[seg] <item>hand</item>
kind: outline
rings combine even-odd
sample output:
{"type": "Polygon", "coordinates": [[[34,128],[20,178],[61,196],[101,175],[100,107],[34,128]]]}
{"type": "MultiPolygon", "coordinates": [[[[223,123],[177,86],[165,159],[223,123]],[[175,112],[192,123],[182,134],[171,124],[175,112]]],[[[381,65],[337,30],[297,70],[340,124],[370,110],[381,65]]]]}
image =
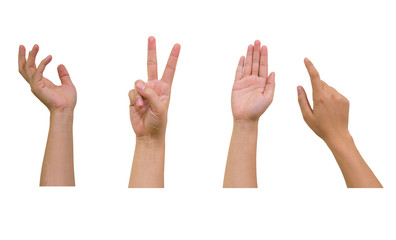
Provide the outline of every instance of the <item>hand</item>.
{"type": "Polygon", "coordinates": [[[313,91],[313,110],[311,107],[307,98],[304,88],[298,85],[298,99],[303,117],[308,126],[321,138],[328,144],[336,142],[346,137],[350,136],[348,129],[349,101],[342,95],[333,88],[321,80],[318,72],[310,60],[309,61],[306,57],[304,61],[310,77],[313,91]]]}
{"type": "Polygon", "coordinates": [[[259,117],[264,113],[271,103],[273,99],[275,84],[275,73],[271,73],[268,77],[268,64],[267,47],[263,46],[260,51],[261,42],[256,39],[254,46],[249,45],[246,57],[246,63],[243,56],[240,58],[236,73],[232,94],[231,103],[234,120],[251,120],[258,121],[259,117]]]}
{"type": "Polygon", "coordinates": [[[169,106],[171,87],[175,71],[180,50],[180,45],[175,43],[170,55],[164,72],[161,79],[158,81],[157,68],[156,45],[154,36],[148,39],[148,59],[147,63],[148,77],[147,83],[141,80],[135,81],[135,89],[133,89],[129,92],[130,104],[130,120],[137,137],[150,136],[164,136],[165,134],[167,121],[167,111],[169,106]]]}
{"type": "Polygon", "coordinates": [[[35,45],[29,53],[28,59],[25,58],[25,48],[22,44],[19,48],[19,57],[18,61],[19,65],[19,72],[31,86],[31,90],[36,97],[48,108],[51,113],[58,110],[62,110],[66,109],[73,110],[76,104],[77,96],[76,90],[72,82],[68,72],[64,65],[59,65],[57,69],[61,83],[61,86],[56,85],[42,75],[46,67],[52,60],[52,56],[50,55],[43,59],[37,68],[35,62],[36,56],[39,50],[39,46],[35,45]]]}

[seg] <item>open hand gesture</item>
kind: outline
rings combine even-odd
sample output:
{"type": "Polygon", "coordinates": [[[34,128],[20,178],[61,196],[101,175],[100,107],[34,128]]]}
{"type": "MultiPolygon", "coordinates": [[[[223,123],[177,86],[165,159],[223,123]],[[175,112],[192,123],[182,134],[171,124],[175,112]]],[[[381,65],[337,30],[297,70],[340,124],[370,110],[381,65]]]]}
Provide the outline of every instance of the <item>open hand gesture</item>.
{"type": "Polygon", "coordinates": [[[242,56],[239,61],[235,77],[235,82],[233,87],[231,103],[234,120],[252,120],[257,121],[269,106],[273,99],[275,84],[275,73],[271,73],[268,77],[268,60],[267,49],[266,45],[260,48],[261,45],[260,41],[256,40],[254,46],[249,45],[247,52],[246,59],[242,56]]]}
{"type": "Polygon", "coordinates": [[[77,96],[76,90],[72,82],[68,72],[64,65],[59,65],[57,69],[61,83],[61,86],[56,85],[48,79],[42,76],[46,66],[53,60],[51,54],[42,60],[37,68],[35,63],[36,57],[40,47],[36,44],[29,53],[27,61],[25,57],[25,48],[22,44],[19,48],[19,56],[18,61],[20,73],[31,86],[31,90],[36,97],[48,108],[51,113],[55,111],[68,109],[73,110],[76,104],[77,96]]]}

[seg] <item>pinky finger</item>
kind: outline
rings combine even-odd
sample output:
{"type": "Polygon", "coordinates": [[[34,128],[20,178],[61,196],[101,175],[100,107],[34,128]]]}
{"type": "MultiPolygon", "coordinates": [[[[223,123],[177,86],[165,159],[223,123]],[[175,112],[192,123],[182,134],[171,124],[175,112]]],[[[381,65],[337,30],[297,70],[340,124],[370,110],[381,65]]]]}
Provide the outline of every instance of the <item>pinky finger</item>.
{"type": "Polygon", "coordinates": [[[244,56],[240,57],[240,58],[237,68],[235,76],[235,81],[241,80],[243,77],[243,67],[245,59],[245,57],[244,56]]]}
{"type": "Polygon", "coordinates": [[[26,50],[24,46],[22,45],[20,45],[19,48],[18,59],[18,63],[19,71],[22,75],[24,74],[24,70],[26,63],[26,50]]]}
{"type": "Polygon", "coordinates": [[[135,89],[131,89],[133,90],[130,90],[128,95],[130,100],[130,106],[135,106],[136,102],[135,104],[135,89]]]}

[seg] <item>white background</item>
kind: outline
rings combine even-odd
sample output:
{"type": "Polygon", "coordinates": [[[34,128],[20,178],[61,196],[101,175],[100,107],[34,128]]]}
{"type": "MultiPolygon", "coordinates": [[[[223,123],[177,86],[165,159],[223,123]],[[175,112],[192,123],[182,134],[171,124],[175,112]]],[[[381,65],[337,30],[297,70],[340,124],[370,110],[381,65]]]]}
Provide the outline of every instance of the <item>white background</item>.
{"type": "Polygon", "coordinates": [[[314,1],[143,1],[65,1],[2,1],[0,7],[0,107],[0,239],[395,239],[396,161],[395,149],[396,123],[395,31],[396,15],[392,1],[314,1]],[[147,38],[152,35],[157,38],[159,73],[163,69],[173,44],[180,43],[182,47],[172,92],[167,132],[166,150],[165,189],[127,189],[134,148],[134,134],[130,125],[128,92],[136,79],[146,79],[146,60],[147,38]],[[221,189],[232,124],[230,97],[235,70],[239,58],[257,38],[269,47],[269,69],[276,72],[275,100],[260,120],[258,146],[258,189],[221,189]],[[48,78],[59,84],[55,66],[62,63],[66,65],[77,88],[78,98],[75,114],[74,131],[76,188],[39,188],[39,178],[48,129],[49,113],[30,91],[29,86],[17,72],[17,53],[19,44],[24,44],[28,50],[36,43],[40,45],[39,60],[51,53],[53,60],[44,73],[48,78]],[[347,190],[340,171],[326,145],[304,123],[298,106],[296,86],[302,84],[311,94],[310,81],[303,63],[303,57],[309,57],[317,67],[323,79],[351,101],[350,130],[362,155],[384,186],[383,190],[347,190]]]}

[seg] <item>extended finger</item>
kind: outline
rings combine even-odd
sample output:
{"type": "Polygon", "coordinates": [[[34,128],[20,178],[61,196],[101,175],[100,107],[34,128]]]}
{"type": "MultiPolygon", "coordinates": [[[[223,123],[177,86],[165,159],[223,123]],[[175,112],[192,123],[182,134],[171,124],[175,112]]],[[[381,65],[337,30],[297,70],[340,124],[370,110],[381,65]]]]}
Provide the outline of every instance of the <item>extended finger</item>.
{"type": "Polygon", "coordinates": [[[33,82],[35,82],[39,81],[43,77],[43,73],[47,65],[51,62],[52,58],[52,56],[50,55],[48,56],[40,62],[40,63],[32,78],[33,82]]]}
{"type": "Polygon", "coordinates": [[[62,63],[61,65],[59,65],[57,69],[60,80],[62,85],[71,85],[73,84],[71,80],[70,76],[66,68],[62,63]]]}
{"type": "Polygon", "coordinates": [[[276,73],[272,72],[267,79],[263,94],[266,99],[270,99],[272,101],[274,96],[275,86],[275,74],[276,73]]]}
{"type": "Polygon", "coordinates": [[[181,47],[180,44],[175,44],[168,59],[168,61],[162,77],[162,80],[170,85],[172,85],[173,80],[175,72],[178,59],[181,47]]]}
{"type": "Polygon", "coordinates": [[[316,91],[320,91],[321,87],[320,88],[321,84],[320,76],[318,72],[311,61],[307,58],[305,58],[304,61],[306,67],[310,77],[313,91],[316,92],[316,91]]]}
{"type": "Polygon", "coordinates": [[[157,69],[157,63],[156,46],[156,42],[155,38],[151,36],[151,37],[148,38],[148,52],[147,65],[148,77],[148,81],[155,80],[159,79],[158,78],[157,69]]]}
{"type": "Polygon", "coordinates": [[[298,100],[301,111],[304,119],[307,124],[310,125],[313,119],[313,112],[310,104],[307,98],[306,92],[302,86],[298,86],[297,88],[298,96],[298,100]]]}
{"type": "Polygon", "coordinates": [[[26,59],[25,54],[26,56],[26,50],[24,46],[22,45],[19,46],[18,61],[18,65],[19,71],[22,76],[24,76],[25,71],[26,59]]]}
{"type": "Polygon", "coordinates": [[[258,76],[259,72],[260,58],[260,48],[261,44],[259,40],[256,40],[254,44],[253,52],[252,63],[252,75],[254,75],[258,76]]]}
{"type": "Polygon", "coordinates": [[[235,77],[235,81],[241,80],[243,77],[243,66],[245,58],[244,56],[241,56],[239,60],[239,61],[236,72],[235,77]]]}
{"type": "Polygon", "coordinates": [[[266,46],[262,46],[261,51],[260,57],[260,61],[259,76],[261,77],[268,78],[268,51],[266,46]]]}
{"type": "Polygon", "coordinates": [[[252,71],[252,65],[253,51],[253,47],[254,49],[253,45],[249,45],[248,48],[246,56],[246,59],[244,69],[244,76],[251,75],[252,71]]]}
{"type": "Polygon", "coordinates": [[[28,68],[35,68],[35,62],[37,54],[39,50],[39,46],[36,44],[35,44],[32,49],[29,53],[27,61],[25,67],[28,68]]]}

